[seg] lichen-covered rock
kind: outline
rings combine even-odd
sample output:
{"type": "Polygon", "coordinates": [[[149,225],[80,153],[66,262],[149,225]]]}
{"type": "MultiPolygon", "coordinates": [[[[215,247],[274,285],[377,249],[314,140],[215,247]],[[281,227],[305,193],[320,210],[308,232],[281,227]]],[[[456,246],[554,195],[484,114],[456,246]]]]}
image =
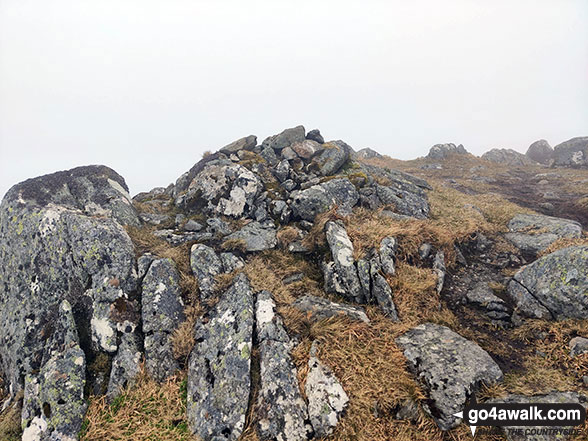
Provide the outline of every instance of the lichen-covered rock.
{"type": "Polygon", "coordinates": [[[562,249],[547,255],[520,269],[509,284],[507,291],[519,314],[528,317],[562,320],[568,318],[588,318],[588,260],[588,246],[577,246],[562,249]]]}
{"type": "Polygon", "coordinates": [[[175,374],[180,367],[174,357],[170,339],[173,333],[185,319],[179,284],[179,275],[172,259],[158,259],[152,263],[143,281],[142,306],[143,331],[145,335],[145,349],[146,369],[151,376],[158,381],[162,381],[175,374]]]}
{"type": "Polygon", "coordinates": [[[554,150],[546,140],[541,139],[537,141],[530,145],[526,153],[527,157],[536,162],[545,165],[550,165],[552,158],[554,150]]]}
{"type": "Polygon", "coordinates": [[[28,373],[25,378],[22,418],[23,440],[36,440],[40,441],[59,440],[76,440],[81,427],[87,405],[84,399],[85,373],[85,355],[79,345],[77,332],[72,312],[72,308],[68,301],[64,300],[52,320],[53,330],[48,339],[39,373],[28,373]]]}
{"type": "Polygon", "coordinates": [[[305,295],[295,300],[291,305],[300,311],[308,313],[311,320],[316,321],[326,319],[331,317],[346,316],[353,320],[361,321],[365,323],[369,323],[369,320],[364,310],[360,307],[332,302],[325,298],[308,295],[305,295]]]}
{"type": "MultiPolygon", "coordinates": [[[[588,397],[576,392],[560,392],[554,391],[547,394],[535,395],[531,396],[510,394],[504,398],[491,399],[487,402],[492,403],[523,404],[548,403],[557,403],[561,404],[568,403],[576,403],[581,404],[584,408],[588,408],[588,397]]],[[[502,428],[508,441],[560,441],[570,438],[562,434],[549,433],[543,434],[532,434],[518,433],[517,430],[522,428],[519,426],[506,426],[502,428]]],[[[570,429],[570,427],[545,426],[531,427],[524,428],[530,430],[543,428],[548,429],[570,429]]]]}
{"type": "Polygon", "coordinates": [[[351,147],[342,141],[339,140],[333,141],[321,145],[322,149],[318,155],[313,158],[312,162],[312,166],[317,169],[322,176],[330,176],[335,175],[348,160],[352,151],[351,147]]]}
{"type": "Polygon", "coordinates": [[[305,141],[305,131],[304,126],[300,125],[293,128],[287,129],[280,133],[276,135],[271,136],[265,139],[262,144],[263,148],[269,147],[275,150],[279,151],[286,147],[290,146],[293,144],[305,141]]]}
{"type": "Polygon", "coordinates": [[[430,399],[430,405],[424,407],[442,430],[448,430],[458,425],[459,421],[453,414],[462,411],[465,405],[466,401],[482,382],[490,384],[501,380],[503,375],[499,367],[486,352],[475,343],[460,336],[446,327],[430,323],[425,323],[414,328],[396,339],[397,344],[402,348],[410,368],[427,391],[430,399]]]}
{"type": "Polygon", "coordinates": [[[441,160],[446,158],[451,155],[458,154],[468,154],[467,150],[460,143],[457,147],[452,143],[448,143],[446,144],[437,144],[432,147],[429,151],[427,158],[432,159],[441,160]]]}
{"type": "Polygon", "coordinates": [[[124,388],[132,384],[139,375],[141,367],[142,355],[138,336],[130,328],[128,332],[124,332],[121,337],[117,352],[112,361],[112,365],[106,394],[109,400],[116,398],[124,388]]]}
{"type": "Polygon", "coordinates": [[[201,300],[206,300],[212,297],[214,290],[215,277],[223,272],[223,265],[221,260],[215,251],[210,247],[203,244],[194,244],[191,249],[191,256],[190,261],[191,269],[198,281],[198,285],[200,290],[201,300]]]}
{"type": "Polygon", "coordinates": [[[508,321],[510,317],[509,310],[504,300],[495,295],[489,285],[485,282],[481,282],[473,286],[475,287],[466,293],[466,298],[468,302],[485,311],[486,315],[493,320],[500,321],[508,321]]]}
{"type": "Polygon", "coordinates": [[[326,238],[330,249],[334,264],[334,270],[336,274],[338,283],[334,285],[335,291],[349,300],[358,303],[365,303],[366,300],[363,294],[353,256],[354,249],[352,244],[343,225],[339,222],[335,221],[328,221],[325,226],[326,238]]]}
{"type": "Polygon", "coordinates": [[[258,176],[243,166],[228,160],[219,159],[207,162],[201,161],[200,168],[184,191],[177,195],[175,202],[179,207],[192,212],[205,211],[211,214],[220,214],[228,216],[238,217],[251,214],[254,209],[254,202],[264,186],[258,176]]]}
{"type": "Polygon", "coordinates": [[[258,294],[256,305],[256,330],[260,353],[260,388],[257,400],[258,429],[261,439],[291,441],[301,441],[309,439],[312,433],[312,428],[308,422],[308,416],[306,404],[301,395],[296,370],[290,355],[292,344],[279,316],[275,313],[275,304],[269,292],[264,290],[258,294]]]}
{"type": "Polygon", "coordinates": [[[437,280],[436,289],[437,293],[440,294],[443,288],[446,274],[445,259],[444,253],[442,251],[438,251],[435,256],[433,260],[433,270],[437,276],[437,280]]]}
{"type": "Polygon", "coordinates": [[[395,255],[397,248],[397,241],[392,237],[386,237],[381,240],[379,252],[382,269],[385,274],[392,276],[395,274],[395,267],[394,263],[395,255]]]}
{"type": "MultiPolygon", "coordinates": [[[[0,205],[0,339],[0,360],[7,388],[13,396],[23,389],[25,378],[41,370],[44,350],[54,325],[53,321],[64,299],[68,300],[72,308],[74,320],[81,331],[80,344],[87,353],[104,350],[115,353],[119,328],[127,320],[138,320],[136,298],[137,278],[133,245],[125,230],[114,218],[126,223],[139,224],[136,214],[125,194],[126,186],[123,179],[107,167],[93,166],[80,168],[28,180],[11,188],[0,205]],[[121,314],[115,306],[128,304],[129,314],[121,314]]],[[[41,382],[38,394],[48,393],[41,382]]]]}
{"type": "Polygon", "coordinates": [[[273,248],[277,245],[277,235],[273,222],[269,221],[266,221],[262,223],[255,221],[247,224],[242,229],[231,234],[226,237],[227,240],[243,241],[245,247],[245,251],[250,252],[254,252],[261,251],[273,248]]]}
{"type": "Polygon", "coordinates": [[[187,395],[187,415],[191,431],[204,440],[219,439],[236,440],[242,433],[245,423],[251,384],[250,367],[254,320],[254,298],[248,280],[242,272],[236,276],[231,287],[222,295],[218,303],[208,314],[206,320],[199,320],[196,325],[194,334],[196,343],[189,360],[187,395]]]}
{"type": "Polygon", "coordinates": [[[483,154],[481,158],[488,161],[507,165],[512,166],[523,166],[532,165],[536,164],[534,160],[523,154],[514,150],[510,149],[499,149],[495,148],[483,154]]]}
{"type": "Polygon", "coordinates": [[[292,192],[290,205],[295,216],[304,220],[313,221],[316,215],[325,212],[335,206],[345,209],[349,209],[355,206],[359,199],[359,195],[354,185],[346,178],[339,178],[315,185],[303,190],[292,192]]]}
{"type": "Polygon", "coordinates": [[[322,363],[317,356],[317,341],[314,341],[311,348],[308,364],[309,369],[306,381],[305,390],[308,401],[308,413],[316,436],[323,437],[330,435],[333,431],[348,405],[349,399],[346,393],[330,368],[322,363]]]}
{"type": "Polygon", "coordinates": [[[322,145],[315,141],[308,139],[304,141],[291,145],[291,149],[297,154],[297,156],[304,160],[308,160],[323,149],[322,145]]]}
{"type": "Polygon", "coordinates": [[[580,237],[582,233],[582,226],[577,222],[572,220],[535,214],[517,214],[508,222],[509,233],[506,233],[505,237],[524,253],[534,255],[544,250],[555,241],[559,239],[567,238],[571,239],[580,237]]]}
{"type": "Polygon", "coordinates": [[[554,147],[553,157],[554,161],[554,165],[558,166],[573,167],[584,167],[588,166],[588,137],[576,137],[562,143],[554,147]]]}

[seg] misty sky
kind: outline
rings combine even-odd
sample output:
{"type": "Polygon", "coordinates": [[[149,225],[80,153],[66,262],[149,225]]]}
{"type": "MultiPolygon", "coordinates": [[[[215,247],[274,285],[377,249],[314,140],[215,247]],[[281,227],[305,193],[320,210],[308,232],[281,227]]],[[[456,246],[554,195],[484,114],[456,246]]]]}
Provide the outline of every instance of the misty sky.
{"type": "Polygon", "coordinates": [[[205,150],[215,150],[244,135],[255,134],[259,139],[301,123],[309,130],[318,127],[327,139],[343,139],[356,149],[369,147],[396,158],[409,159],[424,155],[433,144],[444,142],[462,143],[471,153],[480,154],[494,147],[511,148],[524,152],[530,143],[543,137],[553,145],[575,136],[588,135],[588,2],[584,0],[277,1],[81,0],[0,0],[0,195],[22,179],[81,165],[99,163],[112,167],[125,177],[132,194],[170,183],[199,160],[205,150]]]}

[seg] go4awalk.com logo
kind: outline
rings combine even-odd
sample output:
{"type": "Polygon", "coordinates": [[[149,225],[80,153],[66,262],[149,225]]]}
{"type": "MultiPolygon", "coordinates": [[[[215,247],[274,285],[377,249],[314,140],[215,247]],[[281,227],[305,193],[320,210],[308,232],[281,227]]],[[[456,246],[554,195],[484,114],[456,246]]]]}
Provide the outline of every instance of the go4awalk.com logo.
{"type": "Polygon", "coordinates": [[[474,396],[463,411],[454,414],[457,418],[462,418],[463,422],[470,427],[473,436],[475,436],[477,427],[501,427],[505,430],[523,435],[571,435],[579,433],[577,426],[583,424],[586,418],[586,410],[580,403],[477,403],[474,396]]]}

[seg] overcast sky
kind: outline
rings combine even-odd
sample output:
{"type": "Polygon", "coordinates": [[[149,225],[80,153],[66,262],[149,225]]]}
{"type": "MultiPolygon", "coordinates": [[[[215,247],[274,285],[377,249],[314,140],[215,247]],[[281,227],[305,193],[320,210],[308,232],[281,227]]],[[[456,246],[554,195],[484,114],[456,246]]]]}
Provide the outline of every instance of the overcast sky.
{"type": "Polygon", "coordinates": [[[109,165],[125,177],[132,194],[170,183],[199,159],[205,150],[215,150],[244,135],[255,134],[260,140],[287,127],[303,124],[308,130],[318,127],[327,139],[343,139],[356,149],[369,147],[396,158],[409,159],[424,155],[433,144],[445,142],[461,143],[476,155],[494,147],[511,148],[524,152],[530,143],[543,137],[553,145],[575,136],[588,135],[588,1],[576,0],[285,1],[73,0],[0,0],[0,196],[13,184],[27,178],[80,165],[96,163],[109,165]]]}

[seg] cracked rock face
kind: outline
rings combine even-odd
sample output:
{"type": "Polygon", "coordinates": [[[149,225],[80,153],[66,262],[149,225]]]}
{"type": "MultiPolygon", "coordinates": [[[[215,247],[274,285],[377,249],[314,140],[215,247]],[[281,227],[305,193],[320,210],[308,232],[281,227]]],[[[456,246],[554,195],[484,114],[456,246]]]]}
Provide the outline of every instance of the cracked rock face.
{"type": "Polygon", "coordinates": [[[242,433],[245,423],[251,384],[250,368],[254,318],[254,297],[246,276],[241,273],[235,277],[233,284],[222,296],[217,304],[206,317],[207,321],[201,320],[197,322],[194,332],[196,343],[189,360],[187,394],[187,415],[191,431],[205,440],[218,439],[236,440],[242,433]]]}
{"type": "Polygon", "coordinates": [[[260,388],[256,408],[259,419],[257,428],[262,439],[289,441],[301,441],[309,439],[312,434],[312,428],[308,421],[307,407],[301,395],[296,370],[290,355],[292,344],[279,316],[275,313],[275,304],[269,292],[263,291],[258,293],[256,305],[256,330],[260,353],[260,388]]]}
{"type": "Polygon", "coordinates": [[[568,318],[588,318],[588,275],[586,271],[588,264],[588,246],[578,246],[565,248],[547,255],[520,269],[508,286],[508,294],[515,304],[518,313],[527,317],[562,320],[568,318]]]}
{"type": "Polygon", "coordinates": [[[526,214],[517,214],[508,223],[509,232],[504,236],[524,253],[534,255],[544,250],[556,240],[566,238],[571,239],[581,237],[582,231],[582,227],[578,222],[570,220],[542,215],[526,214]]]}
{"type": "Polygon", "coordinates": [[[308,364],[309,370],[306,381],[305,390],[308,401],[308,410],[310,419],[316,436],[323,437],[330,435],[333,431],[344,412],[348,404],[349,400],[348,396],[330,368],[322,363],[317,356],[317,341],[314,341],[311,348],[310,357],[308,364]]]}
{"type": "Polygon", "coordinates": [[[458,425],[460,420],[452,414],[462,411],[467,400],[482,382],[490,384],[502,380],[502,372],[498,366],[487,353],[475,343],[460,336],[446,327],[430,323],[425,323],[414,328],[396,339],[397,344],[402,348],[410,368],[427,391],[430,399],[430,404],[427,410],[442,430],[448,430],[458,425]]]}
{"type": "Polygon", "coordinates": [[[61,303],[54,321],[54,330],[48,341],[44,352],[40,370],[38,374],[30,373],[26,375],[25,380],[22,417],[23,435],[22,439],[43,441],[54,440],[75,440],[81,428],[87,405],[84,399],[85,376],[86,372],[85,355],[78,343],[78,337],[73,317],[71,305],[65,300],[61,303]]]}
{"type": "Polygon", "coordinates": [[[159,259],[152,262],[143,282],[142,305],[143,331],[145,335],[145,350],[146,368],[150,375],[159,382],[173,375],[179,370],[179,366],[173,355],[170,339],[173,333],[185,318],[179,285],[179,275],[172,259],[159,259]]]}
{"type": "MultiPolygon", "coordinates": [[[[133,245],[125,230],[118,221],[136,225],[139,221],[126,193],[126,185],[120,176],[106,167],[90,166],[31,179],[15,186],[7,193],[0,207],[0,319],[3,325],[0,330],[0,357],[9,392],[13,396],[25,387],[25,382],[35,389],[35,396],[51,398],[56,384],[34,378],[43,369],[59,370],[70,369],[73,380],[78,374],[68,359],[56,357],[49,368],[44,354],[58,317],[64,300],[68,301],[73,319],[64,321],[82,330],[77,344],[88,354],[94,355],[99,352],[117,353],[119,333],[127,321],[136,323],[138,306],[136,300],[137,278],[133,245]],[[119,305],[125,305],[125,314],[118,310],[119,305]]],[[[71,408],[70,418],[82,418],[84,407],[71,408]]],[[[36,426],[44,425],[39,419],[36,426]]],[[[85,382],[85,372],[80,380],[85,382]]]]}

